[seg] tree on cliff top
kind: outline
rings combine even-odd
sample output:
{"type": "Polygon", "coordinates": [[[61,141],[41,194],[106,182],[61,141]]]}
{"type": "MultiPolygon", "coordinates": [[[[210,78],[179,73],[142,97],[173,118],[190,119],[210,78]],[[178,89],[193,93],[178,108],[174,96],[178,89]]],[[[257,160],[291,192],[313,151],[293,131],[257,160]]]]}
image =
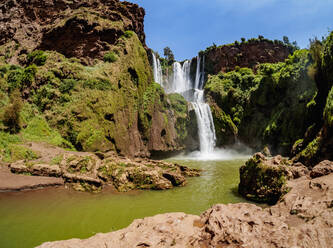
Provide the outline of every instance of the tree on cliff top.
{"type": "Polygon", "coordinates": [[[171,47],[165,47],[164,50],[164,55],[169,65],[170,65],[175,61],[173,52],[172,51],[170,48],[171,47]]]}

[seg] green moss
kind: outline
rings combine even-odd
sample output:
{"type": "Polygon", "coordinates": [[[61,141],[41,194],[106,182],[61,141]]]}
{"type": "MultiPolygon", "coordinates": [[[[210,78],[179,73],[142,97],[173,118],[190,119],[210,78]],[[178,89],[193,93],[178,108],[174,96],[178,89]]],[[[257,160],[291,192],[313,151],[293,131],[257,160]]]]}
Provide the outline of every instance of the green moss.
{"type": "Polygon", "coordinates": [[[14,162],[20,160],[26,160],[26,161],[38,159],[40,156],[35,152],[30,149],[23,146],[22,145],[10,144],[8,147],[10,153],[10,157],[4,160],[7,162],[14,162]]]}
{"type": "Polygon", "coordinates": [[[80,143],[84,151],[96,151],[101,150],[98,148],[102,147],[103,143],[105,143],[105,135],[103,129],[95,125],[97,124],[92,120],[87,120],[82,123],[77,138],[77,143],[80,143]]]}
{"type": "Polygon", "coordinates": [[[26,128],[22,130],[21,134],[24,140],[29,141],[45,142],[53,145],[62,147],[70,149],[73,149],[73,147],[68,141],[64,140],[60,134],[55,130],[50,128],[48,124],[43,117],[37,116],[30,120],[26,128]]]}
{"type": "Polygon", "coordinates": [[[135,33],[133,31],[129,30],[128,30],[124,32],[124,36],[127,38],[131,38],[135,33]]]}
{"type": "Polygon", "coordinates": [[[106,79],[100,78],[95,78],[97,79],[84,80],[83,83],[83,87],[86,88],[95,89],[104,91],[106,90],[110,90],[114,89],[114,88],[110,81],[106,79]]]}
{"type": "Polygon", "coordinates": [[[320,143],[320,138],[318,137],[308,144],[308,145],[301,153],[301,161],[305,161],[303,160],[309,161],[316,158],[318,151],[319,153],[320,143]]]}
{"type": "Polygon", "coordinates": [[[104,61],[107,62],[112,63],[117,61],[118,57],[114,52],[109,52],[105,54],[104,57],[104,61]]]}
{"type": "Polygon", "coordinates": [[[329,93],[326,101],[326,105],[324,111],[324,118],[325,122],[328,126],[329,127],[333,127],[333,89],[332,87],[329,93]]]}
{"type": "Polygon", "coordinates": [[[260,158],[255,155],[247,161],[245,165],[240,168],[240,180],[239,191],[242,195],[251,200],[258,202],[263,202],[267,203],[274,204],[285,194],[288,192],[288,188],[286,186],[286,174],[287,172],[283,165],[275,166],[266,165],[260,158]]]}
{"type": "Polygon", "coordinates": [[[176,111],[178,115],[183,115],[187,113],[187,103],[184,97],[178,93],[168,94],[168,98],[170,101],[172,109],[176,111]]]}
{"type": "Polygon", "coordinates": [[[30,64],[37,64],[35,65],[40,66],[44,65],[47,59],[47,56],[44,51],[37,50],[27,55],[27,62],[30,64]]]}

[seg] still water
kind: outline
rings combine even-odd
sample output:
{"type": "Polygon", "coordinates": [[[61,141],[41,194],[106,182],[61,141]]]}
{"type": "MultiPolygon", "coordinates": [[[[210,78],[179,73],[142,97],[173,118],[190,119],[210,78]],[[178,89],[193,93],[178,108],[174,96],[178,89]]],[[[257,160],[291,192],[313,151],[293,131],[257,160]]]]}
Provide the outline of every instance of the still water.
{"type": "Polygon", "coordinates": [[[187,186],[165,191],[139,191],[127,193],[118,193],[108,190],[98,194],[81,193],[61,188],[53,188],[27,192],[5,193],[0,193],[0,248],[28,248],[36,246],[46,241],[62,240],[73,238],[87,238],[99,232],[109,232],[126,227],[135,219],[167,212],[182,212],[198,215],[216,203],[233,203],[246,201],[237,194],[237,186],[239,182],[239,168],[245,161],[244,159],[223,161],[196,161],[183,159],[179,161],[171,160],[193,168],[203,169],[202,176],[197,178],[189,178],[187,186]]]}

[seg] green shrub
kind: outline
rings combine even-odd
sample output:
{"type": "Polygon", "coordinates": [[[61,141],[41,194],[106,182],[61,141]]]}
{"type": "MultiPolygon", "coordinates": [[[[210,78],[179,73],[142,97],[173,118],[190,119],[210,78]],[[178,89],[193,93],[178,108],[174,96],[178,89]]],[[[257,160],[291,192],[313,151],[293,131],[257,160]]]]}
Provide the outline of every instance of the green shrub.
{"type": "Polygon", "coordinates": [[[112,85],[110,81],[106,79],[97,78],[95,79],[91,79],[83,81],[83,87],[85,88],[101,90],[110,90],[112,89],[112,85]]]}
{"type": "Polygon", "coordinates": [[[37,66],[41,66],[45,65],[46,59],[47,61],[47,56],[44,51],[36,50],[29,54],[28,53],[27,60],[28,64],[36,64],[37,66]]]}
{"type": "Polygon", "coordinates": [[[116,54],[113,52],[109,52],[105,54],[104,57],[104,61],[107,62],[111,63],[116,62],[118,58],[116,54]]]}
{"type": "Polygon", "coordinates": [[[20,96],[18,89],[11,94],[10,99],[10,104],[7,106],[5,108],[2,120],[3,120],[4,125],[7,126],[8,130],[12,133],[16,133],[20,130],[21,126],[20,113],[22,109],[23,105],[22,100],[20,96]]]}
{"type": "Polygon", "coordinates": [[[13,71],[12,69],[8,75],[7,80],[9,87],[9,91],[13,91],[15,89],[21,89],[25,87],[26,86],[30,86],[34,81],[37,70],[37,69],[36,65],[31,65],[24,69],[16,67],[13,71]]]}
{"type": "Polygon", "coordinates": [[[38,106],[41,111],[44,111],[50,108],[55,102],[58,98],[60,94],[58,90],[58,89],[55,88],[48,84],[46,85],[45,85],[36,90],[34,94],[32,99],[34,104],[36,104],[36,106],[38,106]]]}

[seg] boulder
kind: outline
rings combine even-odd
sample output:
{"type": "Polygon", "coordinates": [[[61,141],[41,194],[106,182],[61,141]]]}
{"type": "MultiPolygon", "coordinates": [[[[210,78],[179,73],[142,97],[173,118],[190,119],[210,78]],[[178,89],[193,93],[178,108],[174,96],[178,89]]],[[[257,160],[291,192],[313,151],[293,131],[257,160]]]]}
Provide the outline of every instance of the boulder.
{"type": "Polygon", "coordinates": [[[333,162],[331,161],[325,160],[321,162],[313,168],[310,174],[311,178],[314,178],[323,176],[327,175],[331,173],[333,173],[333,162]]]}
{"type": "Polygon", "coordinates": [[[288,191],[288,187],[286,186],[287,178],[292,176],[287,167],[289,165],[288,160],[278,156],[268,159],[261,153],[256,153],[253,157],[248,160],[245,165],[240,168],[240,174],[239,193],[248,199],[258,202],[264,202],[266,203],[275,204],[280,198],[283,195],[288,191]]]}

